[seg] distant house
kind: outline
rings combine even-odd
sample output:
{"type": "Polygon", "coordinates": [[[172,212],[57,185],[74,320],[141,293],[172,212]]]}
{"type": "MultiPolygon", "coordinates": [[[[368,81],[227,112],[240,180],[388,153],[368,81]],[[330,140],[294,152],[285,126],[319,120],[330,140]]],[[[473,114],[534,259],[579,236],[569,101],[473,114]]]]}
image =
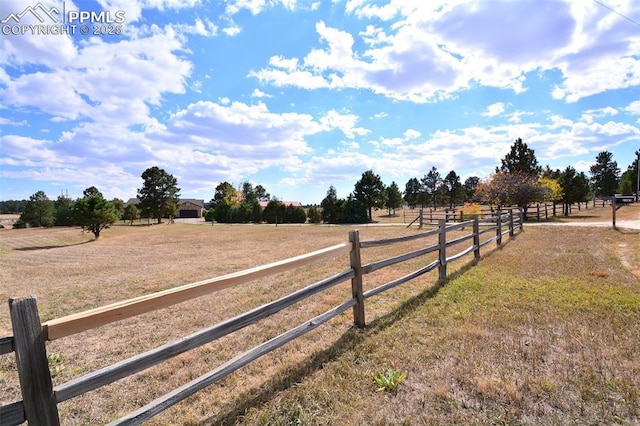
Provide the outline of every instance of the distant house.
{"type": "Polygon", "coordinates": [[[199,218],[203,217],[204,207],[204,200],[192,199],[180,199],[178,205],[177,212],[175,218],[199,218]]]}
{"type": "MultiPolygon", "coordinates": [[[[289,206],[298,207],[302,207],[301,203],[296,201],[280,201],[285,207],[289,206]]],[[[259,203],[261,208],[265,208],[268,205],[269,201],[260,201],[259,203]]]]}
{"type": "MultiPolygon", "coordinates": [[[[177,208],[175,218],[200,218],[203,216],[204,208],[204,200],[192,199],[179,199],[177,208]]],[[[137,205],[141,201],[137,198],[131,198],[125,203],[125,207],[128,205],[133,204],[137,205]]]]}

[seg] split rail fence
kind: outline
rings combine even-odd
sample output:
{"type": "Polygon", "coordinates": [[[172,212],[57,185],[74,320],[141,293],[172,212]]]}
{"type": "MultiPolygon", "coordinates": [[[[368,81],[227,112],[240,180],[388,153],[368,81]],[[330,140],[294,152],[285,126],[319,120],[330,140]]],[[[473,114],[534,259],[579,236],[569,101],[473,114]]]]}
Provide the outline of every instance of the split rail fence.
{"type": "MultiPolygon", "coordinates": [[[[408,226],[416,224],[422,225],[426,223],[431,224],[436,223],[443,218],[448,222],[462,222],[471,218],[475,213],[481,218],[493,216],[497,214],[496,210],[485,207],[477,211],[464,210],[464,207],[459,206],[452,208],[440,208],[438,209],[426,208],[419,209],[418,213],[410,222],[408,226]]],[[[530,205],[524,218],[526,220],[547,220],[554,217],[563,215],[563,203],[538,203],[530,205]]],[[[567,214],[573,214],[575,210],[579,211],[597,208],[603,208],[611,205],[612,199],[595,199],[590,201],[578,202],[567,206],[567,214]]],[[[407,222],[409,218],[405,216],[404,222],[407,222]]]]}
{"type": "Polygon", "coordinates": [[[266,318],[311,296],[350,280],[352,297],[327,311],[239,355],[208,372],[125,416],[113,421],[110,425],[130,425],[139,424],[270,352],[311,331],[347,310],[352,309],[354,326],[361,328],[365,327],[365,300],[438,268],[438,281],[446,279],[448,264],[472,253],[477,261],[480,257],[480,248],[495,242],[501,248],[504,235],[514,236],[517,229],[522,229],[523,219],[520,211],[509,210],[481,220],[476,214],[472,220],[452,224],[440,219],[437,228],[409,236],[361,242],[358,230],[350,231],[348,242],[277,262],[123,301],[41,323],[35,296],[8,300],[13,336],[0,338],[0,355],[15,353],[22,400],[0,407],[0,422],[3,426],[16,425],[28,421],[31,426],[60,424],[57,404],[139,372],[185,352],[221,338],[266,318]],[[46,342],[172,305],[244,283],[348,254],[350,266],[342,272],[314,283],[276,300],[175,341],[131,357],[62,384],[54,388],[46,354],[46,342]],[[363,276],[384,268],[437,251],[436,260],[408,274],[366,291],[363,290],[363,276]],[[385,246],[435,236],[439,238],[437,244],[364,265],[361,260],[361,251],[368,248],[385,246]],[[449,256],[450,247],[471,241],[466,247],[449,256]],[[471,229],[469,234],[448,236],[451,231],[471,229]]]}

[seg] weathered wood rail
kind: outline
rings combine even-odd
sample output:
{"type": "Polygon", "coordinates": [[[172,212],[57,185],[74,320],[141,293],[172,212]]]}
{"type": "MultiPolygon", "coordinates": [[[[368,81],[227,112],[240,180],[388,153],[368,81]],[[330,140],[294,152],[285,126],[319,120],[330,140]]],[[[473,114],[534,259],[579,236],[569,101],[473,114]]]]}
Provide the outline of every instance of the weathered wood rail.
{"type": "Polygon", "coordinates": [[[500,247],[504,235],[514,236],[516,229],[522,229],[523,219],[520,211],[509,210],[481,220],[476,214],[472,220],[449,224],[441,218],[437,228],[410,236],[370,241],[360,241],[358,231],[350,231],[348,242],[277,262],[135,298],[40,323],[35,295],[8,301],[14,336],[0,338],[0,355],[14,352],[23,400],[0,407],[0,426],[19,425],[27,420],[31,426],[60,424],[57,404],[144,370],[178,355],[235,332],[270,316],[309,297],[351,279],[351,298],[287,331],[250,349],[197,378],[162,396],[133,412],[109,424],[114,425],[137,425],[268,353],[309,332],[349,309],[353,310],[354,326],[365,327],[365,300],[438,268],[439,281],[447,278],[447,264],[473,253],[475,259],[480,259],[480,248],[493,243],[500,247]],[[46,342],[206,295],[229,287],[349,254],[349,267],[343,271],[314,283],[276,300],[187,336],[74,379],[54,388],[46,354],[46,342]],[[367,291],[363,291],[364,276],[381,269],[434,252],[438,253],[436,260],[410,273],[367,291]],[[437,244],[362,266],[361,250],[400,243],[438,236],[437,244]],[[469,245],[449,257],[448,248],[471,240],[469,245]],[[471,229],[471,233],[448,240],[450,231],[471,229]],[[480,236],[486,233],[491,233],[489,238],[480,236]]]}
{"type": "MultiPolygon", "coordinates": [[[[409,226],[416,224],[421,225],[426,223],[431,224],[436,223],[440,220],[444,219],[448,222],[462,222],[477,214],[481,218],[491,217],[497,214],[496,210],[486,207],[484,207],[478,211],[465,210],[465,206],[457,206],[452,208],[437,208],[439,209],[427,208],[417,209],[418,213],[411,217],[407,218],[405,213],[404,223],[409,222],[409,226]]],[[[553,217],[562,216],[564,207],[562,203],[557,203],[547,202],[545,203],[537,203],[530,205],[524,217],[525,220],[547,220],[553,217]]],[[[579,211],[597,208],[603,208],[611,205],[611,199],[595,199],[590,201],[578,202],[567,206],[567,214],[573,214],[575,210],[579,211]]],[[[517,207],[511,207],[510,208],[517,209],[517,207]]]]}

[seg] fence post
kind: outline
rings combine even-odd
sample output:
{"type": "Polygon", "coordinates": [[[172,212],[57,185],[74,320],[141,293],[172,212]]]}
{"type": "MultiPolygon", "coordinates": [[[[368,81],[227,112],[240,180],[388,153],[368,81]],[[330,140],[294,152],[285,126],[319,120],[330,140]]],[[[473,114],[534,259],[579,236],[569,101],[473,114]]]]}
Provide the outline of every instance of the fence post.
{"type": "MultiPolygon", "coordinates": [[[[514,220],[513,209],[509,209],[509,236],[512,237],[514,236],[514,220]]],[[[546,204],[545,207],[546,209],[546,204]]]]}
{"type": "Polygon", "coordinates": [[[439,280],[445,280],[447,275],[446,246],[446,219],[439,219],[439,235],[438,239],[439,243],[439,280]]]}
{"type": "Polygon", "coordinates": [[[539,223],[540,219],[540,207],[539,202],[536,207],[537,207],[537,220],[539,223]]]}
{"type": "Polygon", "coordinates": [[[520,217],[519,224],[519,229],[521,230],[523,229],[523,225],[524,217],[523,212],[520,208],[519,211],[519,219],[520,217]]]}
{"type": "Polygon", "coordinates": [[[502,244],[502,213],[500,209],[497,212],[496,234],[496,238],[497,246],[501,246],[502,244]]]}
{"type": "Polygon", "coordinates": [[[612,199],[612,225],[615,230],[616,228],[616,200],[615,195],[612,199]]]}
{"type": "Polygon", "coordinates": [[[359,233],[356,229],[349,232],[349,240],[352,244],[352,248],[350,254],[350,265],[354,272],[354,276],[352,279],[352,297],[357,299],[357,304],[353,306],[354,321],[354,325],[359,328],[365,328],[365,316],[363,292],[363,276],[361,260],[360,247],[359,233]]]}
{"type": "Polygon", "coordinates": [[[14,343],[16,360],[25,413],[29,425],[34,426],[42,425],[49,426],[58,426],[60,422],[46,353],[45,340],[39,315],[35,296],[29,296],[24,298],[14,299],[9,299],[9,307],[14,337],[14,343]]]}
{"type": "Polygon", "coordinates": [[[473,217],[473,244],[475,248],[474,249],[474,258],[477,260],[481,259],[480,258],[480,242],[479,225],[479,221],[478,214],[474,214],[473,217]]]}

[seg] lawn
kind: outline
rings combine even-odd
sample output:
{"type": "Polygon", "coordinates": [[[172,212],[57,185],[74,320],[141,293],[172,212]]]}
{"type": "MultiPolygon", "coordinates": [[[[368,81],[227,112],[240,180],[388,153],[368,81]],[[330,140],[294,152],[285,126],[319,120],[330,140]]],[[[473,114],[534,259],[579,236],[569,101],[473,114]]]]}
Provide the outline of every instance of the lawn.
{"type": "MultiPolygon", "coordinates": [[[[640,374],[640,279],[636,266],[640,264],[638,235],[604,228],[554,227],[529,227],[499,250],[489,252],[473,267],[468,257],[453,265],[454,277],[436,288],[433,273],[367,301],[367,328],[363,331],[351,330],[351,314],[344,314],[319,329],[265,357],[158,416],[149,424],[490,424],[637,423],[640,419],[640,389],[636,379],[640,374]],[[408,374],[395,393],[378,392],[373,376],[388,369],[408,374]]],[[[347,241],[348,226],[199,226],[181,224],[132,227],[118,226],[106,230],[98,241],[76,229],[0,230],[0,298],[36,294],[42,321],[128,298],[286,258],[347,241]]],[[[206,327],[347,268],[349,260],[339,259],[241,286],[149,314],[48,343],[56,384],[206,327]]],[[[238,333],[136,375],[59,405],[63,424],[102,424],[122,415],[222,363],[241,352],[349,298],[350,288],[347,283],[238,333]]],[[[0,402],[5,403],[19,399],[12,356],[0,357],[0,402]]],[[[361,227],[361,240],[411,234],[418,231],[401,227],[361,227]]],[[[418,261],[364,277],[366,286],[382,283],[418,267],[418,261]]],[[[401,253],[397,247],[372,250],[364,262],[401,253]]],[[[0,309],[0,336],[11,334],[7,308],[0,309]]]]}

